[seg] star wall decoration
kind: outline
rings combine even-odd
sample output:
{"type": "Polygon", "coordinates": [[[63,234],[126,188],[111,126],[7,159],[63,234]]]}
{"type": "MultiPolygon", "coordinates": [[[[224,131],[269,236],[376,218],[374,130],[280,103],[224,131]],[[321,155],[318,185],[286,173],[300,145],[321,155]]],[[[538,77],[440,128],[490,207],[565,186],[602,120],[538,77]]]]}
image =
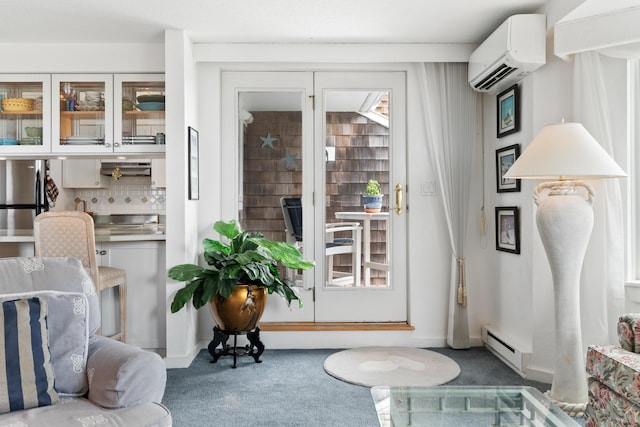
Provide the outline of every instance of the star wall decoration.
{"type": "Polygon", "coordinates": [[[273,145],[274,142],[278,140],[277,138],[271,136],[269,132],[266,137],[261,137],[259,138],[263,141],[261,147],[262,148],[269,147],[272,149],[274,148],[273,145]]]}
{"type": "Polygon", "coordinates": [[[284,166],[286,170],[296,170],[297,168],[297,153],[288,153],[281,159],[284,163],[284,166]]]}

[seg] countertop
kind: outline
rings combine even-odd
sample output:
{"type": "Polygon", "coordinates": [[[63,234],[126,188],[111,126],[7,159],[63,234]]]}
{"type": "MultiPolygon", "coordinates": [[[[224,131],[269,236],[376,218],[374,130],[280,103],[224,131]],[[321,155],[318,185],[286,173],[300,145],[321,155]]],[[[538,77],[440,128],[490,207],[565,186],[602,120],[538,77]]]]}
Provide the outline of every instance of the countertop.
{"type": "MultiPolygon", "coordinates": [[[[164,241],[166,237],[164,233],[138,233],[132,232],[127,234],[117,233],[112,234],[107,230],[100,230],[95,237],[96,242],[112,242],[135,241],[164,241]]],[[[33,230],[29,229],[15,229],[11,230],[7,229],[0,229],[0,243],[9,243],[34,242],[33,230]]]]}

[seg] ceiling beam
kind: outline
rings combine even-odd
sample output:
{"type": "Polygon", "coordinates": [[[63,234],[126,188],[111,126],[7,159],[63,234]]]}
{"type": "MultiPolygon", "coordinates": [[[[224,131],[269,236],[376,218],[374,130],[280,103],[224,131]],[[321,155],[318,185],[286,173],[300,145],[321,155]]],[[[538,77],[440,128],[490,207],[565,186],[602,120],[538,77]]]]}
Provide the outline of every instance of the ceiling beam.
{"type": "Polygon", "coordinates": [[[283,62],[299,62],[376,63],[431,62],[467,62],[470,54],[478,46],[473,44],[439,43],[195,43],[193,51],[195,62],[266,62],[270,63],[283,62]]]}

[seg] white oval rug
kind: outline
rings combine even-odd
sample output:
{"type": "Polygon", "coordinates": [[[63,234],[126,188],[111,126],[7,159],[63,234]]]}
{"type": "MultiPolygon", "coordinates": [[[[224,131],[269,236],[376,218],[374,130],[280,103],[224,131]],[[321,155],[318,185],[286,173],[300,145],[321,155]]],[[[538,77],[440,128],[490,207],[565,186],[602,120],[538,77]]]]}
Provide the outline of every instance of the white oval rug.
{"type": "Polygon", "coordinates": [[[354,384],[370,387],[377,386],[434,386],[448,382],[456,378],[460,373],[460,367],[455,361],[441,354],[428,350],[405,347],[364,347],[345,350],[333,354],[327,357],[324,362],[324,368],[327,373],[340,380],[354,384]]]}

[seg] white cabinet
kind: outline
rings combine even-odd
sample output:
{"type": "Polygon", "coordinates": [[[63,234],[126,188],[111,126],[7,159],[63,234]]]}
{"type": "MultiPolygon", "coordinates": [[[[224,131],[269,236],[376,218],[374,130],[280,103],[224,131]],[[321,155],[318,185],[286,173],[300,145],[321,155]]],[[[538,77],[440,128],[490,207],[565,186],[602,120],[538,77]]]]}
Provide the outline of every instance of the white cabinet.
{"type": "Polygon", "coordinates": [[[166,159],[151,159],[151,186],[154,188],[166,188],[166,159]]]}
{"type": "Polygon", "coordinates": [[[165,151],[165,87],[164,74],[115,74],[114,79],[114,151],[122,153],[152,153],[165,151]]]}
{"type": "MultiPolygon", "coordinates": [[[[99,264],[124,269],[127,275],[127,320],[126,331],[128,343],[142,348],[157,349],[166,348],[165,293],[166,284],[165,269],[165,242],[159,241],[137,241],[135,242],[104,242],[96,243],[99,264]]],[[[102,306],[103,314],[103,330],[105,334],[115,331],[116,321],[118,314],[117,289],[103,290],[103,302],[102,306]]]]}
{"type": "Polygon", "coordinates": [[[113,77],[109,74],[53,74],[52,79],[52,88],[53,96],[60,102],[53,102],[52,109],[53,118],[52,123],[52,151],[59,153],[108,153],[113,152],[113,77]]]}
{"type": "Polygon", "coordinates": [[[53,74],[51,84],[53,95],[59,102],[53,102],[52,139],[52,151],[58,153],[89,153],[93,154],[124,153],[156,153],[165,151],[165,108],[164,97],[165,89],[164,74],[53,74]]]}
{"type": "Polygon", "coordinates": [[[101,163],[99,159],[69,159],[62,161],[63,167],[62,175],[63,181],[63,188],[107,188],[109,185],[109,177],[100,174],[101,163]]]}
{"type": "Polygon", "coordinates": [[[51,152],[51,76],[40,74],[2,74],[0,78],[0,155],[15,154],[19,155],[45,153],[51,152]]]}

